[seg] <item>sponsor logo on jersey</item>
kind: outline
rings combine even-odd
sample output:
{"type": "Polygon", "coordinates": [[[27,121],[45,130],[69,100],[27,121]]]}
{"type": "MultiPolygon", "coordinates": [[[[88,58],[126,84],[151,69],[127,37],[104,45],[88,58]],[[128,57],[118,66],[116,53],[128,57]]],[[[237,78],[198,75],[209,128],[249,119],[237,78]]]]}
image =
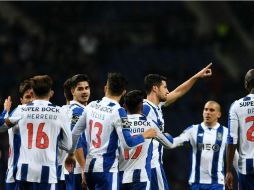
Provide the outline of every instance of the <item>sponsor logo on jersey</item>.
{"type": "Polygon", "coordinates": [[[246,102],[245,100],[244,102],[240,102],[240,107],[253,106],[254,106],[254,102],[252,101],[248,101],[246,102]]]}
{"type": "Polygon", "coordinates": [[[208,144],[198,143],[197,145],[197,149],[200,150],[209,150],[207,151],[212,150],[215,152],[219,151],[220,150],[220,146],[217,144],[208,144]]]}

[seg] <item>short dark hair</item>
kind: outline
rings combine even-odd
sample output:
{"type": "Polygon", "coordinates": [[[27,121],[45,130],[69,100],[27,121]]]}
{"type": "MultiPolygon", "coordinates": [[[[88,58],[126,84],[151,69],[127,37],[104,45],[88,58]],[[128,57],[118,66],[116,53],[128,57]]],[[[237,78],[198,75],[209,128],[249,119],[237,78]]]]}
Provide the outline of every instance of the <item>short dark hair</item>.
{"type": "Polygon", "coordinates": [[[135,90],[128,92],[125,96],[124,100],[124,104],[129,113],[134,114],[139,112],[143,108],[139,107],[142,105],[144,97],[145,97],[143,92],[139,90],[135,90]]]}
{"type": "Polygon", "coordinates": [[[115,96],[120,96],[126,88],[127,84],[127,80],[126,79],[122,74],[118,73],[108,73],[107,81],[107,85],[110,95],[115,96]]]}
{"type": "Polygon", "coordinates": [[[22,98],[27,90],[32,89],[32,84],[31,80],[27,79],[23,81],[22,81],[19,86],[19,96],[22,98]]]}
{"type": "Polygon", "coordinates": [[[64,82],[63,86],[64,90],[64,95],[67,100],[70,101],[73,99],[73,96],[71,92],[71,78],[69,78],[64,82]]]}
{"type": "Polygon", "coordinates": [[[246,74],[245,77],[245,81],[247,90],[250,91],[254,88],[254,69],[250,69],[246,74]]]}
{"type": "Polygon", "coordinates": [[[90,83],[89,77],[85,74],[77,74],[71,77],[71,83],[70,84],[71,88],[76,88],[76,87],[79,82],[86,81],[89,83],[90,83]]]}
{"type": "Polygon", "coordinates": [[[35,95],[39,97],[42,97],[47,96],[51,89],[53,84],[53,82],[50,76],[46,75],[38,75],[31,78],[32,83],[32,87],[35,95]]]}
{"type": "Polygon", "coordinates": [[[144,80],[145,90],[148,95],[152,90],[152,87],[155,86],[160,86],[162,82],[163,81],[167,81],[167,78],[164,76],[157,74],[150,74],[144,77],[146,78],[144,80]]]}

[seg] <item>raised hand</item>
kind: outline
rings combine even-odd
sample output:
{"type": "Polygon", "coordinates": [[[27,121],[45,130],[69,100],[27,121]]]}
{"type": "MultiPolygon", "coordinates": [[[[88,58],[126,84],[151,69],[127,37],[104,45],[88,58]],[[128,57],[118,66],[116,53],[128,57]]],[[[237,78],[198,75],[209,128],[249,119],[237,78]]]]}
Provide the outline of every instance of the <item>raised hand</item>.
{"type": "Polygon", "coordinates": [[[5,109],[8,113],[10,111],[12,103],[11,98],[9,95],[7,99],[5,99],[4,106],[4,111],[5,109]]]}
{"type": "Polygon", "coordinates": [[[195,76],[196,78],[200,78],[209,77],[212,75],[212,70],[211,69],[212,63],[209,64],[204,68],[198,72],[195,76]]]}

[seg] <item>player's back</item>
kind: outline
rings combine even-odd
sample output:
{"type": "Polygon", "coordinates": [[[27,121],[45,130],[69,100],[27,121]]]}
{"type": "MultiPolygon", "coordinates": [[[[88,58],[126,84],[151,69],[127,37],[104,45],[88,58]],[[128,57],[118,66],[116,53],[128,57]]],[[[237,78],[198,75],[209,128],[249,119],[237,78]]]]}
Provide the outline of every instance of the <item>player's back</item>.
{"type": "Polygon", "coordinates": [[[254,96],[253,94],[249,94],[249,95],[234,102],[231,107],[230,109],[229,120],[230,121],[229,126],[230,130],[229,131],[229,143],[237,144],[237,141],[239,141],[239,169],[242,174],[245,174],[250,172],[253,168],[254,151],[253,147],[254,137],[253,133],[254,129],[254,96]],[[234,126],[236,122],[238,127],[234,127],[234,126]]]}
{"type": "Polygon", "coordinates": [[[67,133],[71,133],[67,131],[68,121],[65,117],[66,116],[66,112],[58,106],[53,105],[48,101],[40,100],[36,100],[26,105],[19,106],[14,112],[13,117],[17,116],[21,116],[21,118],[17,124],[19,128],[21,139],[20,155],[18,165],[17,180],[34,182],[43,183],[56,183],[57,181],[56,173],[57,159],[57,151],[59,140],[67,133]]]}
{"type": "MultiPolygon", "coordinates": [[[[146,139],[144,143],[135,148],[131,149],[126,149],[122,146],[120,146],[119,167],[120,174],[122,183],[142,182],[146,182],[150,180],[151,161],[152,157],[153,144],[151,139],[146,139]]],[[[155,124],[150,120],[146,120],[148,119],[144,116],[139,114],[131,114],[133,115],[128,115],[128,121],[130,128],[130,129],[132,136],[138,135],[143,133],[148,129],[154,126],[155,124]]]]}
{"type": "Polygon", "coordinates": [[[121,115],[124,114],[126,118],[125,110],[119,105],[119,103],[111,99],[104,97],[102,100],[94,101],[89,104],[86,108],[87,112],[86,123],[86,137],[87,141],[88,153],[86,163],[86,172],[103,172],[108,171],[112,172],[114,171],[118,171],[118,155],[119,157],[118,148],[118,142],[119,138],[117,134],[117,127],[121,125],[121,115]]]}

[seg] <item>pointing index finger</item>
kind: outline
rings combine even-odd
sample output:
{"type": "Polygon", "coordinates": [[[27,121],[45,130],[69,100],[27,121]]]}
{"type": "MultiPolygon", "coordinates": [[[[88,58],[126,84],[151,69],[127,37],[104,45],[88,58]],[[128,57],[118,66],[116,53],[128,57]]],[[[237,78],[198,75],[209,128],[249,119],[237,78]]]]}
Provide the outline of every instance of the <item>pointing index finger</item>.
{"type": "Polygon", "coordinates": [[[205,67],[207,69],[211,67],[213,63],[212,62],[205,67]]]}

